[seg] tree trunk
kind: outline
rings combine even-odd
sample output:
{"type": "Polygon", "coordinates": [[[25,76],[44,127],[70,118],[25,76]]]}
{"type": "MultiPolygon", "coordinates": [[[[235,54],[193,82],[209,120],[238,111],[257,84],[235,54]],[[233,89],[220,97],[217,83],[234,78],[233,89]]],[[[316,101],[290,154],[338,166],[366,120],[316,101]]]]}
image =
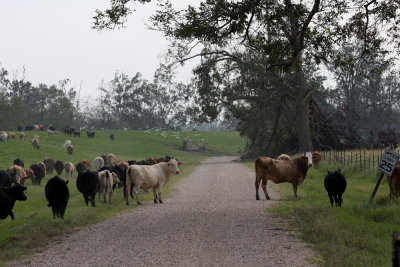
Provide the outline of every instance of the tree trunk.
{"type": "Polygon", "coordinates": [[[295,80],[295,84],[294,86],[296,91],[295,95],[296,97],[295,102],[296,106],[295,109],[296,113],[295,116],[296,132],[299,144],[299,152],[308,152],[312,151],[312,142],[311,138],[309,112],[310,112],[308,98],[310,96],[306,96],[307,92],[304,75],[302,69],[301,62],[299,62],[296,67],[295,80]]]}

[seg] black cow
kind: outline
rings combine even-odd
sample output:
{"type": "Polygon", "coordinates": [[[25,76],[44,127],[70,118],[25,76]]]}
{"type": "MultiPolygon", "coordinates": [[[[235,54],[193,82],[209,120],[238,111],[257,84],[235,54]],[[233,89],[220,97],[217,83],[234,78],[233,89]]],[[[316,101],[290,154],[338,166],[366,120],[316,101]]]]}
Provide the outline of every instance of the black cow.
{"type": "Polygon", "coordinates": [[[78,173],[78,174],[86,171],[86,167],[85,164],[82,163],[82,162],[78,162],[80,163],[77,163],[75,168],[78,173]]]}
{"type": "Polygon", "coordinates": [[[24,191],[28,188],[27,187],[17,184],[16,184],[11,187],[5,188],[0,188],[0,219],[6,219],[8,215],[10,215],[13,221],[15,219],[12,210],[14,206],[16,200],[24,201],[28,199],[27,198],[23,191],[24,191]]]}
{"type": "Polygon", "coordinates": [[[1,170],[0,171],[0,188],[10,187],[12,182],[12,179],[10,175],[7,171],[1,170]]]}
{"type": "Polygon", "coordinates": [[[13,165],[17,165],[20,166],[24,168],[24,163],[22,159],[18,158],[16,159],[15,159],[13,163],[15,164],[13,165]]]}
{"type": "Polygon", "coordinates": [[[34,130],[34,126],[30,125],[29,126],[25,126],[25,131],[33,131],[34,130]]]}
{"type": "Polygon", "coordinates": [[[65,182],[64,180],[57,176],[55,176],[48,181],[45,187],[45,195],[48,202],[49,202],[48,207],[52,207],[53,216],[54,220],[57,217],[64,219],[65,211],[68,203],[69,197],[68,181],[65,182]]]}
{"type": "Polygon", "coordinates": [[[61,175],[64,169],[64,165],[63,161],[57,160],[54,166],[55,169],[58,175],[61,175]]]}
{"type": "Polygon", "coordinates": [[[55,131],[56,130],[55,126],[51,125],[49,125],[48,129],[52,131],[55,131]]]}
{"type": "Polygon", "coordinates": [[[80,137],[80,132],[73,132],[74,136],[76,136],[80,137]]]}
{"type": "Polygon", "coordinates": [[[36,185],[40,185],[41,184],[41,180],[45,177],[45,171],[42,165],[38,164],[32,164],[30,167],[33,171],[36,178],[36,182],[35,183],[36,185]]]}
{"type": "Polygon", "coordinates": [[[19,125],[17,128],[18,131],[22,131],[23,127],[19,125]]]}
{"type": "Polygon", "coordinates": [[[77,178],[76,183],[78,190],[82,193],[85,200],[86,205],[88,205],[89,200],[90,201],[92,206],[95,207],[95,196],[98,191],[99,191],[100,187],[100,185],[97,171],[91,172],[93,171],[84,171],[86,172],[79,173],[77,178]]]}
{"type": "Polygon", "coordinates": [[[95,136],[95,132],[88,132],[87,130],[86,134],[87,133],[88,138],[94,138],[95,136]]]}
{"type": "Polygon", "coordinates": [[[347,184],[345,177],[344,177],[339,168],[339,170],[332,172],[328,172],[327,176],[325,177],[324,184],[326,190],[327,190],[328,194],[331,204],[332,207],[335,201],[335,205],[341,207],[343,201],[342,198],[342,194],[345,192],[347,184]]]}

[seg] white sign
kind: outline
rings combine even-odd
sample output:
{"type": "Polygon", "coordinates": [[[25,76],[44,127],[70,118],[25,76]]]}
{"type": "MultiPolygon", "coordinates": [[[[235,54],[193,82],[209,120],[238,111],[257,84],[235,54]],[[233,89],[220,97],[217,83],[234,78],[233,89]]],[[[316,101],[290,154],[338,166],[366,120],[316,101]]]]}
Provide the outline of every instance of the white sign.
{"type": "Polygon", "coordinates": [[[390,176],[393,172],[396,164],[399,159],[400,155],[395,152],[388,149],[386,149],[378,165],[378,170],[390,176]]]}

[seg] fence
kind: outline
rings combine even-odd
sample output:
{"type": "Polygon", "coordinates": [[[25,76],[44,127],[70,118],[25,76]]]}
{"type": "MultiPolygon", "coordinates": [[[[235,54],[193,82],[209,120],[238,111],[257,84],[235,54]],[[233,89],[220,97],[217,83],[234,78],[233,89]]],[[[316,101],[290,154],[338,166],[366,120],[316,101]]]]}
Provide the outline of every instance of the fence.
{"type": "MultiPolygon", "coordinates": [[[[373,171],[377,169],[377,165],[381,158],[384,152],[384,149],[367,150],[363,149],[357,150],[341,150],[321,151],[322,157],[322,161],[326,163],[326,164],[343,166],[344,167],[348,166],[350,168],[355,172],[373,171]]],[[[400,153],[400,150],[396,150],[397,153],[400,153]]]]}

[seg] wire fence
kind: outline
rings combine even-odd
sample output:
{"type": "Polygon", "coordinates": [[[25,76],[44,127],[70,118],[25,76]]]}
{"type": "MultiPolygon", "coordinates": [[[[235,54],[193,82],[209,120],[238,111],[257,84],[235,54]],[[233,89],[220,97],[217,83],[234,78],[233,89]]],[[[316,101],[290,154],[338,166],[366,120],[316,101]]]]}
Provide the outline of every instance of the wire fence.
{"type": "MultiPolygon", "coordinates": [[[[337,165],[350,168],[355,173],[361,172],[372,171],[377,171],[377,166],[385,150],[383,149],[368,150],[364,149],[354,150],[341,150],[321,151],[322,157],[322,161],[330,165],[337,165]]],[[[400,154],[400,149],[394,151],[400,154]]]]}

